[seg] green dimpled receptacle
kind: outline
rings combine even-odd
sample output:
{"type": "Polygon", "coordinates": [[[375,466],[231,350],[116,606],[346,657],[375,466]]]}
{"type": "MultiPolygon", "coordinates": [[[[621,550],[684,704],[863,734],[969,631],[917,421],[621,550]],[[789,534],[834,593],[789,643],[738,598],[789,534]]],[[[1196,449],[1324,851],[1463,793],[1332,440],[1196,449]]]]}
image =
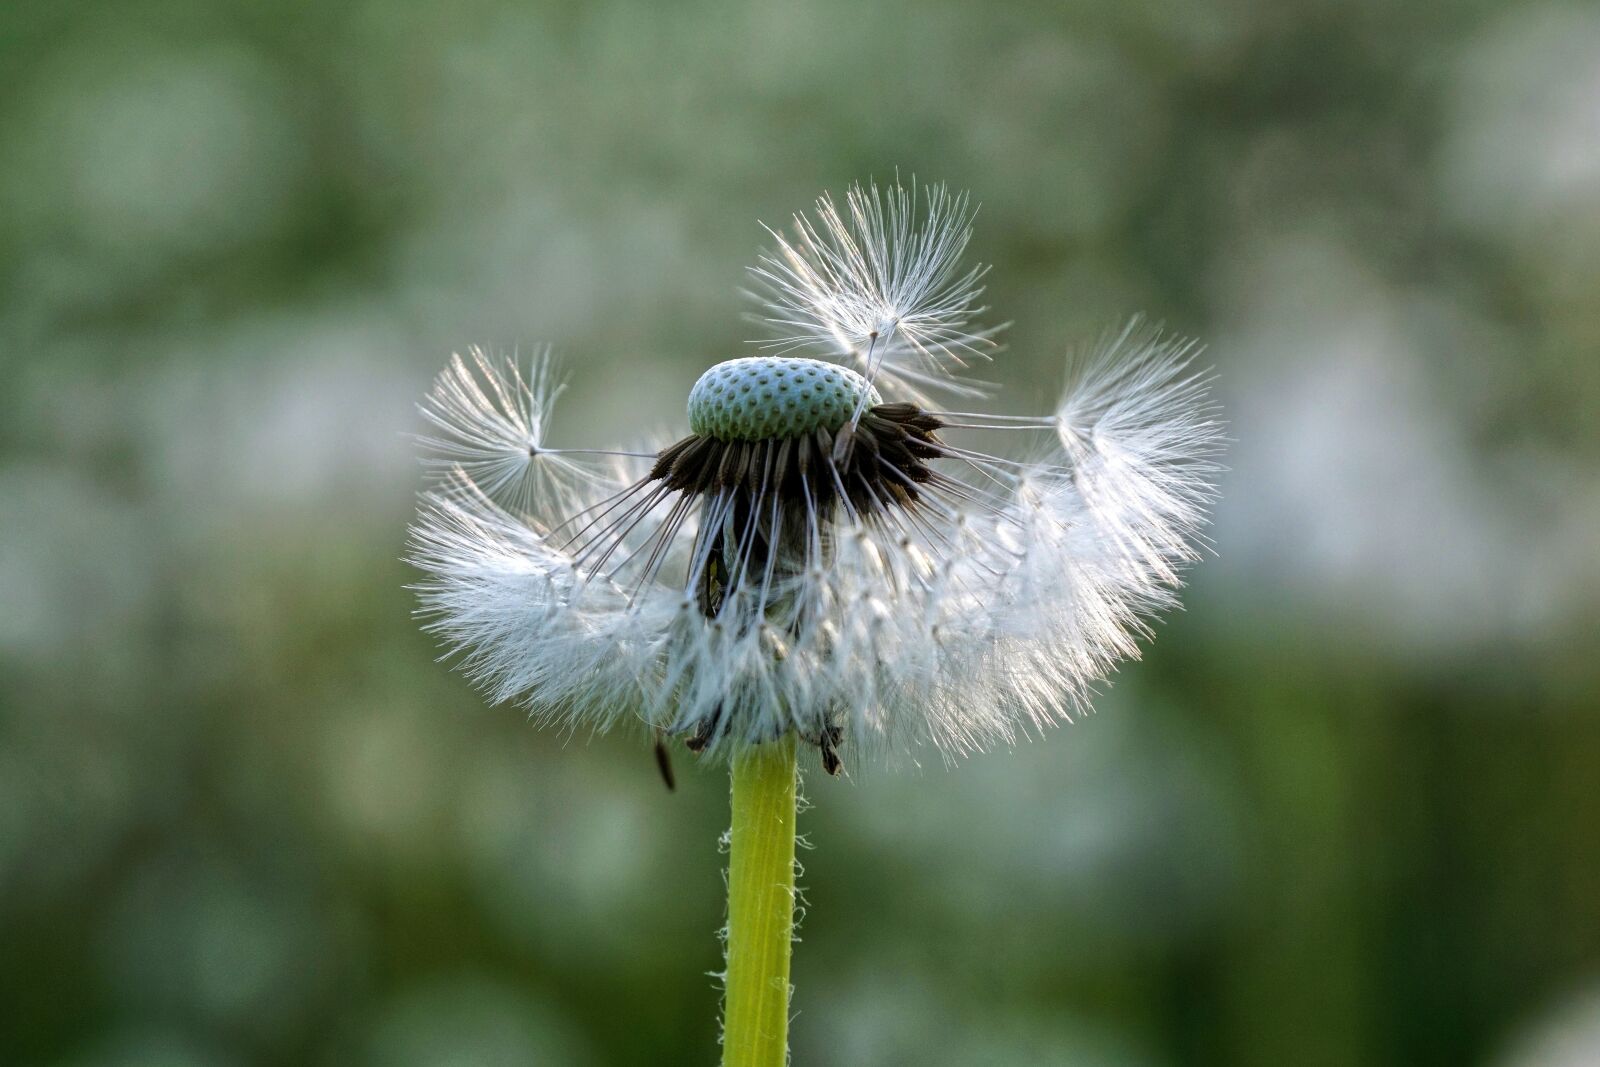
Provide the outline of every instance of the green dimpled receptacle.
{"type": "Polygon", "coordinates": [[[820,429],[835,431],[848,422],[864,395],[869,406],[883,402],[876,389],[859,373],[838,365],[805,358],[760,356],[728,360],[707,370],[691,389],[688,405],[690,428],[696,434],[727,441],[755,441],[799,436],[820,429]]]}

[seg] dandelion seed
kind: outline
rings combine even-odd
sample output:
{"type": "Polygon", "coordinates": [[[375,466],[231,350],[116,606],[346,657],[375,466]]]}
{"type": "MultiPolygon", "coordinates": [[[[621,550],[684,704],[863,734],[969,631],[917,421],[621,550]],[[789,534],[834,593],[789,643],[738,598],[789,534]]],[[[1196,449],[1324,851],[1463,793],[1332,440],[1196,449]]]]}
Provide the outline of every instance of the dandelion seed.
{"type": "Polygon", "coordinates": [[[816,355],[843,363],[881,383],[894,399],[923,402],[942,393],[982,397],[989,386],[965,377],[971,363],[990,359],[1000,327],[978,328],[971,321],[987,309],[978,304],[987,267],[960,268],[960,258],[971,236],[971,211],[965,194],[951,196],[943,186],[880,189],[851,187],[842,213],[831,198],[823,195],[816,203],[815,221],[796,214],[791,237],[768,228],[775,244],[751,270],[763,308],[759,318],[782,333],[759,343],[769,350],[816,355]]]}

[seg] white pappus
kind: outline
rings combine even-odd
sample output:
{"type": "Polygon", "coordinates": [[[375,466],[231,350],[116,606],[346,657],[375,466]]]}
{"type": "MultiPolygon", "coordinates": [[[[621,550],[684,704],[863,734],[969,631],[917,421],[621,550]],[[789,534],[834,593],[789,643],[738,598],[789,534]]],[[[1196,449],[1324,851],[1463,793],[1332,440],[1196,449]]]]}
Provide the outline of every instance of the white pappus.
{"type": "Polygon", "coordinates": [[[841,213],[827,197],[752,268],[764,301],[763,318],[785,330],[762,354],[712,366],[688,393],[690,434],[652,453],[552,449],[545,440],[557,388],[546,352],[528,370],[481,352],[451,361],[421,409],[433,428],[423,442],[435,478],[412,529],[411,561],[428,575],[417,587],[428,623],[492,700],[522,702],[540,722],[603,729],[633,719],[707,754],[796,732],[833,772],[851,750],[911,755],[930,747],[949,758],[1014,740],[1072,716],[1120,660],[1137,656],[1148,617],[1172,606],[1211,503],[1223,429],[1190,345],[1135,322],[1069,361],[1068,387],[1052,414],[1032,418],[968,411],[988,390],[964,376],[971,362],[990,358],[995,330],[975,325],[983,270],[958,265],[970,231],[967,201],[943,189],[852,188],[841,213]],[[995,456],[962,443],[973,431],[1018,442],[1014,456],[995,456]]]}

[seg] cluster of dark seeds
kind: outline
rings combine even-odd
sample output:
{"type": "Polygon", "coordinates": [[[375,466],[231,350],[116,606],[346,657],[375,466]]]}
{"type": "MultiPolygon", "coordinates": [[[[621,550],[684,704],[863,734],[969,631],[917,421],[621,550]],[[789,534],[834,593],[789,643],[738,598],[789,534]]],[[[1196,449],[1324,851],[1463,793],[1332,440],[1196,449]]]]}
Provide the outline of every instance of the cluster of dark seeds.
{"type": "MultiPolygon", "coordinates": [[[[821,428],[790,436],[750,441],[693,434],[660,451],[648,476],[676,492],[709,498],[733,494],[728,530],[747,531],[752,543],[726,546],[723,529],[701,531],[701,538],[712,538],[697,580],[696,595],[703,615],[713,619],[742,575],[763,576],[774,552],[777,571],[793,568],[805,559],[811,523],[816,523],[826,552],[828,530],[838,521],[840,506],[866,521],[881,519],[886,508],[915,509],[920,496],[919,487],[935,476],[929,462],[947,453],[936,435],[944,423],[911,403],[888,403],[868,408],[853,431],[845,425],[836,432],[821,428]],[[771,523],[757,520],[770,514],[775,498],[779,512],[777,544],[770,543],[771,523]],[[746,560],[736,573],[729,561],[746,560]]],[[[826,772],[837,775],[842,767],[837,750],[841,732],[832,725],[807,741],[817,746],[826,772]]],[[[689,750],[699,752],[715,740],[724,717],[717,714],[684,739],[689,750]]]]}
{"type": "Polygon", "coordinates": [[[846,426],[835,432],[820,428],[793,436],[752,441],[722,439],[705,435],[690,435],[661,451],[648,477],[678,492],[707,496],[728,489],[748,498],[749,502],[775,493],[782,508],[797,507],[803,519],[808,499],[820,522],[831,518],[842,491],[854,513],[868,518],[888,503],[911,507],[918,498],[917,486],[933,476],[927,463],[945,453],[936,435],[943,423],[909,403],[879,404],[867,410],[853,432],[846,426]]]}

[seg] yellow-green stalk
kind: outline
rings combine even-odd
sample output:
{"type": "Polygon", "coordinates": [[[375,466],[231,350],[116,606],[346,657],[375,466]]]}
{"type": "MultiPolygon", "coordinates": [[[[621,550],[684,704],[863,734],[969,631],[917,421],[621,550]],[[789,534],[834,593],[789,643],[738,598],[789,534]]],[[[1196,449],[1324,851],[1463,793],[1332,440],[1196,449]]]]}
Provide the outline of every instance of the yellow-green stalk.
{"type": "Polygon", "coordinates": [[[786,1064],[790,985],[789,980],[795,897],[796,741],[791,734],[781,740],[747,747],[732,757],[729,904],[722,1064],[726,1067],[782,1067],[786,1064]]]}

